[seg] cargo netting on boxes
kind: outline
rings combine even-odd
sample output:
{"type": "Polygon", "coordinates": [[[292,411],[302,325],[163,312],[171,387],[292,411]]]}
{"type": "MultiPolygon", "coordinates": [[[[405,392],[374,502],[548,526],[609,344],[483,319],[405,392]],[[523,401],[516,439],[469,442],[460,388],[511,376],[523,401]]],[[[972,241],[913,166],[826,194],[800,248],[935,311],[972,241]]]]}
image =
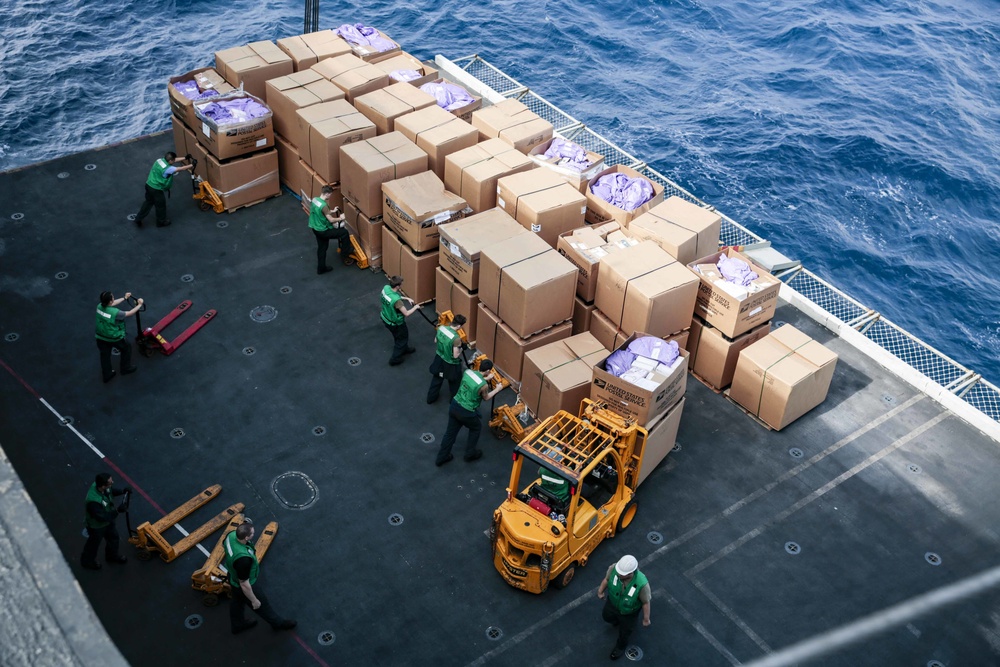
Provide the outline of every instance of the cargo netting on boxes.
{"type": "MultiPolygon", "coordinates": [[[[826,313],[863,334],[867,338],[938,385],[960,397],[967,403],[993,420],[1000,422],[1000,388],[907,332],[877,312],[865,306],[799,264],[790,269],[774,273],[790,288],[826,313]]],[[[665,197],[675,195],[720,214],[722,218],[721,244],[731,246],[742,246],[764,242],[762,238],[696,197],[682,187],[619,147],[476,54],[449,61],[456,67],[485,85],[501,97],[517,99],[538,115],[551,123],[559,134],[588,150],[603,155],[608,166],[626,165],[663,186],[665,197]]]]}

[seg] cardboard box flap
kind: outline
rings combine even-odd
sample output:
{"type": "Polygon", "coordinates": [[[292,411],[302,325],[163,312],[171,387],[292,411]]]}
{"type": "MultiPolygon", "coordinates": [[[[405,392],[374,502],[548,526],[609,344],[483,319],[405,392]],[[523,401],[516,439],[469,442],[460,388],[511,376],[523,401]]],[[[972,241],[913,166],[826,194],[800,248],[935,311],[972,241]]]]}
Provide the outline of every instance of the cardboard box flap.
{"type": "Polygon", "coordinates": [[[501,270],[531,258],[552,250],[550,246],[537,236],[533,235],[529,237],[520,235],[504,239],[494,243],[482,252],[501,270]]]}
{"type": "Polygon", "coordinates": [[[270,41],[249,42],[248,46],[263,60],[268,64],[272,64],[291,60],[291,58],[274,43],[270,41]]]}
{"type": "Polygon", "coordinates": [[[307,123],[313,123],[328,119],[357,114],[357,110],[350,103],[343,99],[333,100],[333,101],[316,104],[305,108],[299,109],[295,112],[307,123]]]}
{"type": "Polygon", "coordinates": [[[530,233],[503,210],[494,208],[462,220],[442,225],[441,229],[442,241],[448,241],[449,249],[453,254],[460,255],[471,261],[477,259],[482,249],[512,236],[530,233]]]}
{"type": "Polygon", "coordinates": [[[391,201],[414,222],[419,223],[433,219],[436,225],[451,219],[451,212],[463,210],[467,207],[466,201],[459,196],[445,190],[443,182],[430,170],[405,178],[388,181],[382,184],[382,190],[385,197],[391,201]]]}
{"type": "Polygon", "coordinates": [[[519,205],[522,201],[537,213],[567,206],[582,209],[586,203],[586,197],[566,182],[563,182],[555,187],[532,193],[521,195],[518,199],[519,205]]]}
{"type": "Polygon", "coordinates": [[[350,45],[331,29],[327,29],[311,33],[304,34],[300,36],[303,43],[320,59],[324,59],[345,54],[351,52],[350,45]]]}

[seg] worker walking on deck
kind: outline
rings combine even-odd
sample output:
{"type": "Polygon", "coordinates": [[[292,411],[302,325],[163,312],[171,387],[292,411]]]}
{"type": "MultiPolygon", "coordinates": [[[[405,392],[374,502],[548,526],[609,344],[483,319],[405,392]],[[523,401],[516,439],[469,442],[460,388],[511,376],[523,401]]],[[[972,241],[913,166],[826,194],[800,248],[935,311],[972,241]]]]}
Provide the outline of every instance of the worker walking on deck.
{"type": "Polygon", "coordinates": [[[166,199],[173,182],[173,175],[178,172],[192,170],[194,165],[190,163],[180,166],[176,165],[185,161],[189,158],[179,158],[173,151],[166,153],[164,157],[156,160],[150,169],[145,186],[145,198],[135,218],[136,225],[141,227],[144,219],[154,206],[156,211],[156,227],[164,227],[171,224],[167,216],[166,199]]]}
{"type": "Polygon", "coordinates": [[[440,467],[454,458],[451,451],[462,425],[469,429],[464,458],[469,463],[482,457],[482,451],[478,449],[478,441],[482,426],[482,421],[478,411],[482,401],[490,399],[503,389],[503,383],[498,383],[492,390],[488,390],[488,381],[494,377],[495,372],[493,362],[487,359],[479,363],[479,371],[466,368],[456,395],[452,400],[449,407],[449,420],[441,446],[436,458],[436,465],[440,467]]]}
{"type": "Polygon", "coordinates": [[[128,486],[123,490],[112,490],[113,481],[109,473],[98,473],[88,491],[85,500],[85,523],[88,536],[81,555],[81,567],[92,570],[100,570],[101,566],[97,561],[97,554],[101,541],[105,540],[105,560],[111,564],[123,564],[127,562],[127,558],[119,554],[119,536],[115,526],[117,514],[125,511],[124,504],[116,509],[112,497],[122,495],[131,490],[128,486]]]}
{"type": "Polygon", "coordinates": [[[143,303],[143,299],[139,298],[135,307],[125,312],[116,307],[131,296],[131,292],[126,292],[124,298],[116,299],[110,291],[103,291],[100,296],[100,301],[96,311],[96,343],[100,353],[100,358],[103,380],[105,384],[115,377],[116,373],[112,368],[111,359],[113,349],[117,349],[120,354],[120,361],[121,373],[125,375],[135,372],[138,368],[131,363],[131,342],[126,340],[125,325],[125,319],[139,311],[143,303]]]}
{"type": "Polygon", "coordinates": [[[638,568],[638,562],[634,556],[626,555],[608,569],[606,576],[601,582],[597,594],[599,599],[607,598],[602,613],[604,621],[618,628],[618,637],[609,659],[616,660],[622,656],[638,620],[640,609],[642,613],[642,625],[647,628],[650,624],[650,607],[651,593],[647,578],[638,568]]]}
{"type": "Polygon", "coordinates": [[[391,367],[402,363],[405,355],[415,352],[415,348],[410,346],[408,340],[408,328],[404,319],[418,310],[422,307],[411,302],[410,308],[406,307],[401,291],[403,278],[397,275],[389,277],[389,284],[383,287],[381,294],[381,309],[380,316],[383,323],[392,335],[394,343],[392,354],[389,361],[391,367]]]}
{"type": "Polygon", "coordinates": [[[258,581],[259,571],[259,564],[252,541],[255,533],[253,525],[249,521],[245,521],[226,536],[224,541],[225,549],[225,566],[228,572],[232,595],[230,606],[231,631],[235,635],[256,626],[257,620],[246,620],[244,608],[248,605],[275,630],[287,630],[296,627],[296,620],[282,619],[272,608],[258,581]]]}
{"type": "Polygon", "coordinates": [[[447,380],[449,388],[449,401],[454,398],[457,393],[462,378],[461,359],[463,344],[459,330],[467,321],[465,315],[457,314],[451,324],[437,327],[435,339],[436,347],[436,353],[430,368],[432,379],[427,396],[427,403],[431,404],[437,401],[443,381],[447,380]]]}
{"type": "Polygon", "coordinates": [[[317,241],[317,274],[321,275],[333,270],[326,263],[326,257],[331,238],[338,240],[341,261],[346,267],[354,264],[351,254],[353,249],[350,240],[350,233],[346,226],[346,220],[338,206],[331,210],[328,205],[329,200],[333,193],[333,188],[326,185],[322,187],[320,196],[313,198],[310,205],[309,224],[317,241]]]}

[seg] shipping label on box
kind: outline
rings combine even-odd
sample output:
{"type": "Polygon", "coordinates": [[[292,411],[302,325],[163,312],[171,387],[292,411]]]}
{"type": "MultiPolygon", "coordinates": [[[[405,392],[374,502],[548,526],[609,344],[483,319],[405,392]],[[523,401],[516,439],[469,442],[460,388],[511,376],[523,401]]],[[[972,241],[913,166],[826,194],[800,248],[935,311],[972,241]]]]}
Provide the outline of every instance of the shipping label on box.
{"type": "Polygon", "coordinates": [[[771,320],[776,308],[781,282],[766,270],[753,263],[751,259],[731,248],[727,248],[722,251],[700,259],[688,265],[700,279],[695,309],[697,315],[729,337],[735,337],[763,323],[771,320]],[[722,255],[747,262],[758,276],[747,289],[725,281],[714,266],[722,255]]]}
{"type": "MultiPolygon", "coordinates": [[[[686,392],[686,378],[688,367],[688,352],[681,348],[679,358],[668,374],[654,374],[654,379],[643,381],[643,387],[609,373],[605,365],[606,359],[594,366],[590,398],[605,403],[609,408],[624,416],[633,418],[644,427],[675,404],[686,392]]],[[[625,349],[633,341],[648,334],[636,332],[617,349],[625,349]]]]}

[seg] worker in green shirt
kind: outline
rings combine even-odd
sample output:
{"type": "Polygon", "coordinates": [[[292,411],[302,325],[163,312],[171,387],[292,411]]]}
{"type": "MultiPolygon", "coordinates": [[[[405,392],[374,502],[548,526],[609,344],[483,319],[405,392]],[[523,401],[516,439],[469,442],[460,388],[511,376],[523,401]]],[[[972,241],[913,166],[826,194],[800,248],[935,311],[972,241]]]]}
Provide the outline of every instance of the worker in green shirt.
{"type": "Polygon", "coordinates": [[[244,608],[248,605],[275,630],[289,630],[296,627],[296,621],[282,618],[272,608],[258,581],[259,571],[259,563],[252,540],[255,532],[252,522],[246,520],[224,538],[225,556],[225,563],[232,595],[230,605],[231,634],[238,634],[257,625],[257,619],[246,621],[244,608]]]}
{"type": "Polygon", "coordinates": [[[467,463],[482,458],[482,451],[478,449],[478,441],[482,425],[482,421],[478,411],[481,401],[490,399],[502,390],[504,385],[498,382],[493,389],[489,390],[489,380],[493,379],[495,372],[493,362],[485,358],[479,365],[479,371],[467,368],[463,375],[457,393],[450,403],[448,424],[435,463],[439,467],[454,459],[451,451],[462,425],[469,429],[464,458],[467,463]]]}
{"type": "Polygon", "coordinates": [[[115,307],[132,296],[127,291],[124,298],[115,299],[111,291],[103,291],[100,296],[100,302],[97,307],[96,314],[96,343],[100,353],[100,360],[103,377],[103,381],[107,383],[117,375],[112,368],[111,360],[112,350],[117,349],[120,354],[121,373],[125,375],[136,372],[137,368],[131,362],[131,342],[126,340],[125,327],[125,319],[139,311],[143,303],[143,299],[139,298],[135,307],[127,311],[115,307]]]}
{"type": "Polygon", "coordinates": [[[346,220],[338,206],[331,210],[327,204],[334,191],[332,187],[324,185],[319,196],[311,200],[309,218],[308,222],[317,242],[317,274],[321,275],[333,270],[326,263],[326,256],[331,238],[338,240],[341,261],[346,267],[355,263],[351,256],[353,249],[350,239],[350,233],[346,225],[346,220]]]}
{"type": "Polygon", "coordinates": [[[100,473],[95,476],[95,481],[91,484],[85,499],[85,524],[88,537],[81,555],[81,564],[85,569],[100,570],[101,566],[97,561],[97,555],[101,541],[105,541],[105,560],[110,564],[123,564],[127,562],[127,558],[119,554],[119,536],[115,526],[117,514],[125,511],[124,503],[116,509],[112,497],[122,495],[131,490],[128,486],[123,490],[112,489],[113,481],[110,473],[100,473]]]}
{"type": "Polygon", "coordinates": [[[137,226],[142,226],[143,220],[154,206],[156,211],[156,227],[165,227],[171,223],[167,217],[166,198],[169,193],[173,180],[173,175],[178,172],[192,170],[194,165],[186,158],[178,158],[176,154],[171,151],[155,161],[150,169],[145,186],[145,196],[144,201],[134,220],[137,226]],[[180,166],[176,165],[186,161],[190,163],[180,166]]]}
{"type": "Polygon", "coordinates": [[[640,609],[642,613],[642,625],[647,628],[651,623],[650,614],[651,590],[646,576],[638,570],[638,562],[634,556],[625,555],[615,564],[609,567],[605,577],[600,584],[597,594],[599,599],[607,599],[602,612],[602,619],[618,628],[618,639],[609,657],[615,661],[622,656],[628,644],[628,640],[637,624],[640,609]]]}
{"type": "Polygon", "coordinates": [[[416,350],[408,344],[408,328],[404,319],[418,310],[420,306],[403,297],[401,293],[403,278],[397,275],[389,277],[389,284],[383,287],[380,296],[381,307],[380,312],[381,321],[393,336],[394,344],[392,354],[389,361],[389,366],[395,366],[402,363],[405,355],[412,354],[416,350]]]}
{"type": "Polygon", "coordinates": [[[465,315],[457,314],[451,324],[437,327],[435,336],[436,352],[430,368],[432,379],[427,396],[427,404],[433,404],[438,398],[442,384],[447,378],[449,386],[449,401],[454,398],[457,393],[462,374],[461,359],[463,342],[459,330],[467,321],[465,315]]]}

